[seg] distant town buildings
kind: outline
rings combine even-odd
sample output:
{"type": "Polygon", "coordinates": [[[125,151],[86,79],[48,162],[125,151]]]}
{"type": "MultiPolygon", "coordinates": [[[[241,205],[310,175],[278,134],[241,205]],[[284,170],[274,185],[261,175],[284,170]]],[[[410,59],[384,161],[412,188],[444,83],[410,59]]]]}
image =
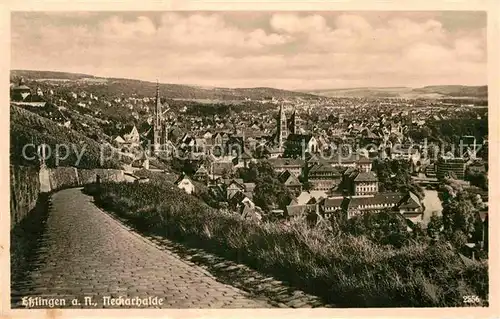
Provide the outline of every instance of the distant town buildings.
{"type": "MultiPolygon", "coordinates": [[[[386,192],[374,171],[374,159],[410,163],[410,170],[420,182],[435,185],[440,180],[450,177],[463,180],[472,160],[481,159],[481,155],[476,155],[478,136],[465,136],[461,138],[468,147],[462,154],[449,154],[437,160],[431,157],[423,146],[423,140],[431,135],[425,128],[428,123],[450,119],[463,110],[439,102],[385,99],[344,98],[308,100],[271,98],[262,100],[246,98],[244,103],[252,103],[238,111],[218,112],[211,111],[201,115],[187,103],[174,102],[162,103],[158,82],[154,98],[123,93],[113,96],[99,95],[75,86],[55,91],[37,82],[35,95],[21,78],[18,83],[11,84],[11,104],[23,106],[44,106],[46,102],[54,100],[59,106],[46,109],[44,116],[65,127],[80,130],[92,138],[96,136],[110,143],[123,154],[139,153],[127,167],[131,169],[154,169],[164,155],[180,171],[184,172],[175,182],[176,186],[190,194],[195,191],[195,185],[203,184],[212,196],[234,211],[248,217],[260,220],[263,211],[254,204],[255,183],[245,183],[239,174],[253,163],[267,160],[276,173],[277,180],[294,196],[287,205],[272,210],[284,209],[284,214],[289,217],[312,213],[326,217],[332,214],[342,214],[348,218],[367,212],[376,212],[389,209],[415,222],[421,221],[423,207],[417,195],[410,192],[386,192]],[[126,120],[116,120],[113,113],[127,115],[126,120]],[[285,104],[294,110],[287,117],[285,104]]],[[[485,135],[483,144],[488,144],[485,135]]]]}

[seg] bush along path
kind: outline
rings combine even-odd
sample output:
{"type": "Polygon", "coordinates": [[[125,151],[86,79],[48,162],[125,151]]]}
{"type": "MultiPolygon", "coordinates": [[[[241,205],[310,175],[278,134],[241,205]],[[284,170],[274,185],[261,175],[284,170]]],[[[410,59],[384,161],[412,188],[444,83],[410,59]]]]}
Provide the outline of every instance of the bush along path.
{"type": "MultiPolygon", "coordinates": [[[[270,306],[265,299],[250,298],[242,291],[228,285],[220,283],[199,268],[187,264],[169,252],[160,250],[153,244],[131,232],[120,223],[96,207],[92,202],[92,198],[83,194],[80,189],[72,188],[55,193],[52,197],[52,205],[48,215],[46,229],[42,237],[37,257],[34,262],[37,266],[21,281],[17,283],[18,290],[12,292],[12,307],[22,307],[22,296],[49,298],[62,298],[68,301],[75,298],[81,301],[81,307],[85,309],[84,296],[91,296],[97,307],[115,307],[104,302],[105,297],[117,298],[121,297],[134,298],[163,298],[163,303],[151,307],[181,308],[228,307],[238,308],[245,307],[257,308],[270,306]]],[[[66,301],[67,308],[73,306],[66,301]]],[[[115,308],[124,308],[120,305],[115,308]]]]}
{"type": "MultiPolygon", "coordinates": [[[[12,308],[22,308],[22,296],[66,299],[65,307],[79,307],[86,308],[83,297],[92,297],[92,304],[96,307],[123,308],[123,305],[105,304],[105,297],[150,298],[164,299],[161,304],[156,303],[150,307],[179,308],[246,308],[259,308],[272,306],[265,297],[259,298],[229,285],[217,281],[201,268],[184,262],[168,250],[161,250],[156,245],[132,232],[115,219],[96,207],[92,202],[92,198],[82,193],[81,189],[75,188],[60,191],[53,194],[45,228],[36,251],[36,255],[31,262],[34,267],[22,278],[17,278],[11,296],[12,308]],[[69,301],[75,299],[80,300],[80,306],[71,305],[69,301]]],[[[124,305],[136,308],[137,305],[124,305]]],[[[46,304],[41,308],[49,308],[46,304]]]]}
{"type": "MultiPolygon", "coordinates": [[[[165,242],[167,238],[190,249],[200,249],[226,260],[230,260],[280,280],[309,294],[319,296],[327,303],[342,307],[419,307],[468,306],[463,304],[463,295],[479,296],[481,302],[475,305],[487,305],[488,295],[488,265],[480,262],[465,263],[448,244],[411,241],[399,248],[388,245],[380,245],[361,235],[335,234],[320,228],[309,228],[302,223],[281,224],[272,222],[260,224],[242,218],[238,215],[215,211],[193,196],[188,195],[170,183],[127,184],[123,183],[102,183],[99,188],[88,186],[86,192],[94,196],[96,204],[114,213],[138,230],[165,242]]],[[[193,259],[198,262],[208,258],[195,253],[193,259]]],[[[217,271],[217,264],[207,267],[217,271]]]]}
{"type": "Polygon", "coordinates": [[[218,281],[243,290],[256,298],[260,298],[264,297],[273,307],[288,308],[309,308],[316,307],[329,308],[335,306],[325,303],[321,298],[306,293],[270,276],[261,273],[243,264],[226,259],[199,248],[191,247],[178,243],[174,242],[163,236],[156,235],[144,229],[140,230],[126,219],[114,213],[108,212],[111,216],[124,224],[131,232],[135,232],[139,235],[145,237],[162,250],[166,250],[191,265],[196,265],[209,273],[209,276],[214,276],[218,281]]]}

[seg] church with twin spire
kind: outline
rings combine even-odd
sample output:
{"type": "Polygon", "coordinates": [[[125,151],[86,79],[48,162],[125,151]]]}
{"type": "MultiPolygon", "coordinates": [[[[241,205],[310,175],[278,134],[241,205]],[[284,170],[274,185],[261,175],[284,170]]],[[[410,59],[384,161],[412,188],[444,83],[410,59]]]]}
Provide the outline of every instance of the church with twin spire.
{"type": "Polygon", "coordinates": [[[270,141],[270,146],[274,147],[272,149],[274,156],[293,157],[302,156],[306,154],[312,154],[318,152],[318,143],[314,136],[310,134],[306,134],[300,127],[300,120],[295,109],[288,119],[286,115],[282,104],[281,104],[278,112],[277,121],[276,132],[270,141]]]}

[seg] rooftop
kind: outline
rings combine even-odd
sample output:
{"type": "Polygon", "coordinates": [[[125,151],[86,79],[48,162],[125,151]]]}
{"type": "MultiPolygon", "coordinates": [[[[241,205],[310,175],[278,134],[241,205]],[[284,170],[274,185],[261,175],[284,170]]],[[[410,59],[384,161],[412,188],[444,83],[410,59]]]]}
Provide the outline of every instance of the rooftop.
{"type": "Polygon", "coordinates": [[[414,193],[410,192],[409,193],[407,197],[404,202],[400,205],[400,208],[414,209],[419,208],[421,207],[420,200],[414,193]]]}
{"type": "Polygon", "coordinates": [[[24,85],[21,85],[13,87],[13,90],[23,90],[21,91],[28,90],[32,90],[29,87],[23,84],[24,85]]]}
{"type": "Polygon", "coordinates": [[[298,205],[304,205],[313,197],[317,199],[322,198],[326,198],[328,197],[326,192],[324,191],[314,191],[306,192],[308,191],[304,191],[294,200],[296,201],[298,205]]]}
{"type": "Polygon", "coordinates": [[[287,170],[284,170],[278,177],[278,178],[280,181],[282,183],[289,186],[296,186],[301,185],[300,181],[292,174],[287,170]]]}
{"type": "Polygon", "coordinates": [[[344,200],[344,198],[342,197],[333,197],[324,199],[323,204],[326,207],[341,207],[342,203],[344,200]]]}
{"type": "Polygon", "coordinates": [[[295,216],[302,215],[306,213],[313,212],[316,210],[316,206],[314,204],[312,205],[302,204],[304,205],[291,205],[286,207],[286,209],[288,216],[295,216]]]}
{"type": "Polygon", "coordinates": [[[374,205],[378,206],[386,204],[392,206],[397,204],[404,198],[404,194],[400,193],[386,192],[388,193],[378,193],[372,196],[353,196],[347,199],[346,204],[346,208],[351,208],[355,209],[361,206],[374,205]]]}
{"type": "Polygon", "coordinates": [[[298,166],[302,167],[304,165],[304,161],[300,159],[286,158],[271,158],[267,160],[275,167],[290,166],[298,166]]]}
{"type": "Polygon", "coordinates": [[[365,156],[360,156],[358,162],[358,163],[363,164],[368,164],[372,163],[372,160],[365,156]]]}
{"type": "Polygon", "coordinates": [[[356,182],[377,182],[378,180],[378,179],[374,174],[373,172],[369,171],[367,172],[360,172],[356,177],[354,180],[356,182]]]}
{"type": "Polygon", "coordinates": [[[336,175],[341,176],[341,173],[335,168],[329,165],[323,164],[316,164],[310,169],[309,173],[330,173],[336,175]]]}
{"type": "Polygon", "coordinates": [[[287,136],[287,141],[296,142],[300,142],[305,141],[305,143],[308,143],[313,137],[312,135],[306,134],[289,134],[288,138],[287,136]]]}

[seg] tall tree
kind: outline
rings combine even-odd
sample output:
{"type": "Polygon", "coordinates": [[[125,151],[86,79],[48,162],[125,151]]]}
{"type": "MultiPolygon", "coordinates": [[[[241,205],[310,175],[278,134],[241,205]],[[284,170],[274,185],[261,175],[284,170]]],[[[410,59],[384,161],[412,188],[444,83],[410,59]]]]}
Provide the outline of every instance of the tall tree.
{"type": "Polygon", "coordinates": [[[254,190],[254,194],[253,198],[256,205],[259,206],[266,211],[269,211],[274,208],[279,208],[284,209],[286,205],[290,202],[292,196],[290,192],[276,177],[270,176],[259,176],[256,180],[256,185],[254,190]]]}
{"type": "Polygon", "coordinates": [[[427,234],[430,238],[435,239],[439,238],[443,225],[443,218],[435,213],[433,213],[428,224],[427,225],[427,234]]]}
{"type": "Polygon", "coordinates": [[[444,204],[442,213],[443,217],[443,221],[444,231],[448,238],[451,239],[455,231],[461,231],[467,236],[471,236],[475,232],[478,216],[477,211],[472,201],[464,195],[460,195],[449,202],[444,204]]]}
{"type": "Polygon", "coordinates": [[[408,225],[405,219],[401,214],[389,210],[385,210],[379,213],[371,212],[366,213],[353,217],[347,221],[344,226],[344,230],[349,233],[360,236],[362,235],[366,236],[378,244],[387,245],[391,245],[397,247],[402,247],[410,238],[410,234],[408,231],[408,225]]]}

